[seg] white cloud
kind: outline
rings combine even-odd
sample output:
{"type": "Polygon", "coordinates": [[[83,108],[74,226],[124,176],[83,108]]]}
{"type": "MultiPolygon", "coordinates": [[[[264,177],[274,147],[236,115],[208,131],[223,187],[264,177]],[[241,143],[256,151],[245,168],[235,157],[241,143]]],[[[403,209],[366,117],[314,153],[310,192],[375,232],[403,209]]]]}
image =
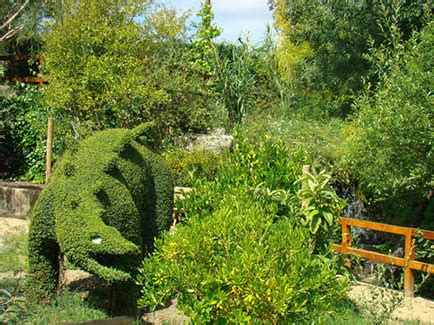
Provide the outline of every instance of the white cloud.
{"type": "Polygon", "coordinates": [[[233,14],[238,13],[259,13],[265,11],[263,10],[268,10],[267,0],[245,0],[241,1],[231,0],[213,0],[212,3],[214,10],[223,13],[233,14]]]}

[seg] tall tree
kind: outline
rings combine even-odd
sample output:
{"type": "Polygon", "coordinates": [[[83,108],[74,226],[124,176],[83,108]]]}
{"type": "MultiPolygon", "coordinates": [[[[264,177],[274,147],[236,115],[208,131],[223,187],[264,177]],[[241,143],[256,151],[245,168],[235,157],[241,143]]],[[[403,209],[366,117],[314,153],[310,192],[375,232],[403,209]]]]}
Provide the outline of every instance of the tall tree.
{"type": "Polygon", "coordinates": [[[64,0],[3,0],[0,9],[0,52],[18,54],[27,54],[41,51],[42,45],[41,35],[44,29],[44,20],[53,18],[53,15],[60,15],[62,11],[64,0]]]}
{"type": "Polygon", "coordinates": [[[349,111],[353,100],[363,88],[363,80],[367,78],[375,80],[376,76],[366,56],[372,46],[376,48],[387,43],[389,36],[389,25],[394,22],[402,31],[404,40],[410,38],[413,31],[421,29],[426,23],[426,15],[431,9],[429,0],[406,1],[394,0],[382,0],[378,1],[370,0],[272,0],[271,6],[275,13],[276,24],[280,23],[277,18],[283,19],[289,27],[282,34],[295,46],[308,45],[312,51],[310,56],[301,61],[297,68],[297,73],[294,77],[300,87],[300,92],[307,88],[309,96],[320,98],[319,102],[330,101],[334,110],[330,113],[345,116],[349,111]]]}

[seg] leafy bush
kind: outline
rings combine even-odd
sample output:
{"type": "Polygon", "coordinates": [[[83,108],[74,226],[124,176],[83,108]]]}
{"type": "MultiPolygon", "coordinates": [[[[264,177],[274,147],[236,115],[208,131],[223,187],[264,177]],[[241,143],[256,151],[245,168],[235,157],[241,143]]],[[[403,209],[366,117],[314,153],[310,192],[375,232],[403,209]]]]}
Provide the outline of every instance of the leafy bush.
{"type": "Polygon", "coordinates": [[[337,308],[345,293],[344,283],[335,277],[339,267],[337,260],[329,255],[330,246],[323,250],[326,255],[318,255],[310,230],[304,224],[300,215],[300,201],[296,195],[301,185],[296,181],[301,173],[302,156],[290,155],[283,143],[268,138],[254,145],[243,139],[238,139],[233,151],[220,166],[214,181],[199,179],[194,182],[194,190],[184,199],[177,202],[178,207],[185,215],[184,221],[174,232],[166,233],[156,244],[156,252],[143,262],[137,282],[142,288],[142,295],[138,302],[140,307],[155,308],[177,295],[182,309],[196,322],[201,323],[222,320],[234,323],[262,321],[278,322],[283,320],[301,321],[323,313],[330,313],[337,308]]]}
{"type": "Polygon", "coordinates": [[[0,141],[5,144],[0,148],[6,152],[0,155],[6,155],[7,174],[5,176],[10,179],[18,179],[40,183],[44,182],[47,127],[47,123],[48,117],[53,117],[54,121],[53,138],[53,161],[55,162],[67,146],[71,145],[76,141],[71,134],[71,120],[66,116],[54,112],[46,105],[44,97],[44,90],[39,86],[19,84],[14,87],[15,95],[8,97],[0,97],[0,115],[3,121],[3,133],[4,139],[0,141]]]}
{"type": "Polygon", "coordinates": [[[291,78],[292,108],[298,110],[322,116],[347,116],[354,107],[351,106],[357,96],[363,92],[363,80],[368,79],[375,83],[379,74],[375,66],[366,57],[371,48],[369,40],[376,49],[388,43],[389,34],[388,25],[394,21],[403,31],[404,40],[410,38],[413,31],[421,29],[431,17],[431,2],[426,0],[408,1],[372,1],[366,0],[358,1],[270,0],[274,7],[275,26],[280,29],[280,50],[287,49],[288,54],[279,56],[281,68],[291,78]]]}
{"type": "Polygon", "coordinates": [[[210,214],[205,211],[191,218],[188,223],[177,228],[176,233],[167,233],[156,244],[157,251],[142,264],[137,282],[142,288],[142,296],[138,302],[139,306],[155,308],[159,305],[163,305],[168,299],[178,294],[181,307],[195,322],[202,323],[224,320],[233,323],[264,321],[276,322],[305,320],[314,315],[333,312],[345,294],[344,283],[336,278],[337,269],[334,260],[313,254],[313,247],[308,230],[297,225],[289,218],[276,219],[276,208],[252,202],[242,189],[235,189],[227,193],[214,212],[210,214]]]}
{"type": "Polygon", "coordinates": [[[223,154],[202,150],[196,150],[190,151],[183,149],[173,149],[163,153],[163,156],[167,161],[174,175],[174,182],[176,186],[191,186],[195,179],[199,178],[211,181],[217,176],[219,165],[224,159],[223,154]]]}
{"type": "Polygon", "coordinates": [[[193,60],[192,64],[195,69],[207,75],[213,75],[213,58],[214,54],[213,45],[213,39],[217,37],[221,34],[221,30],[213,24],[214,14],[210,4],[203,2],[200,9],[197,13],[197,15],[201,20],[198,25],[195,36],[192,43],[193,47],[193,60]]]}
{"type": "Polygon", "coordinates": [[[304,187],[297,192],[297,197],[302,203],[300,213],[306,225],[314,236],[314,244],[315,248],[326,251],[331,237],[338,227],[337,220],[341,215],[346,203],[345,201],[339,198],[329,183],[330,183],[331,176],[322,171],[317,174],[306,173],[298,181],[303,183],[304,187]]]}
{"type": "Polygon", "coordinates": [[[6,157],[10,160],[9,165],[10,172],[9,177],[16,177],[31,181],[39,182],[43,182],[45,170],[45,144],[47,119],[49,111],[43,100],[42,94],[36,86],[20,86],[16,88],[17,95],[8,98],[4,97],[0,97],[0,113],[3,121],[4,135],[5,139],[2,142],[6,145],[1,149],[6,151],[6,157]]]}

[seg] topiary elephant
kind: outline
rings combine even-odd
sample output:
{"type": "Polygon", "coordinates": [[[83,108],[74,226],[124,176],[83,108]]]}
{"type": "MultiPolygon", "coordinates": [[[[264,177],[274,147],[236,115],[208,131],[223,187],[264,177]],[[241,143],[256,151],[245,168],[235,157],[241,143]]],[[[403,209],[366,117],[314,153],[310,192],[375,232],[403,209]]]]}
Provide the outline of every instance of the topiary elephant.
{"type": "Polygon", "coordinates": [[[52,299],[58,289],[59,281],[59,271],[63,255],[75,265],[112,283],[130,283],[136,269],[145,254],[152,250],[154,238],[162,231],[170,228],[172,218],[173,198],[173,184],[171,172],[163,159],[147,147],[150,124],[145,124],[131,130],[113,129],[99,132],[81,142],[76,148],[65,153],[51,180],[40,196],[32,212],[29,239],[29,273],[27,281],[27,297],[30,302],[37,303],[52,299]]]}

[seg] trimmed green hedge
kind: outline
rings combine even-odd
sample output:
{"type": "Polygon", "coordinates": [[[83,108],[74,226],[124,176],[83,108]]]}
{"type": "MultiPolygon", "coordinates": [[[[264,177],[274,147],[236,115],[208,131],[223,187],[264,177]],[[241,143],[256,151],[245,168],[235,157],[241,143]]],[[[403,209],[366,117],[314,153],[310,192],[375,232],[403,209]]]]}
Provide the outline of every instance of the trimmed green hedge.
{"type": "Polygon", "coordinates": [[[39,198],[32,213],[29,240],[29,257],[28,298],[31,303],[41,302],[52,299],[58,287],[60,262],[63,253],[74,265],[117,285],[129,283],[142,257],[153,249],[153,240],[161,231],[170,228],[173,203],[173,182],[171,172],[163,159],[147,147],[150,128],[149,124],[144,124],[132,130],[114,129],[99,132],[80,143],[77,148],[65,153],[50,182],[39,198]]]}

